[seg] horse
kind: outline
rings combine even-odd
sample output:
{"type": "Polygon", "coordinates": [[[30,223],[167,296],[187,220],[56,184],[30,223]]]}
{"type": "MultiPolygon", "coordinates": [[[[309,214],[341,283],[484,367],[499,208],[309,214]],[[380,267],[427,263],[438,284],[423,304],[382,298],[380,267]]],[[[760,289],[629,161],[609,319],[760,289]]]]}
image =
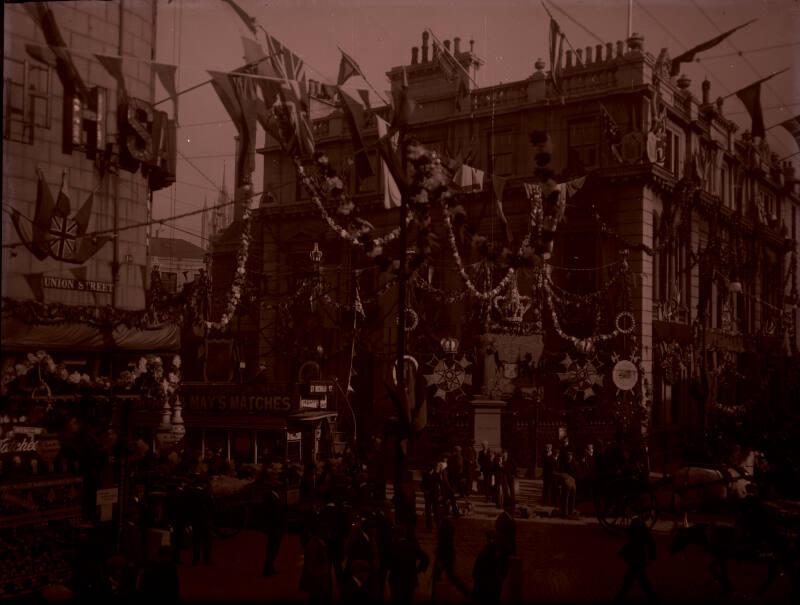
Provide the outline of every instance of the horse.
{"type": "Polygon", "coordinates": [[[742,467],[736,467],[725,465],[714,468],[695,466],[685,466],[676,471],[673,478],[673,509],[678,515],[683,514],[683,527],[688,527],[688,512],[708,508],[717,508],[721,505],[740,502],[749,496],[754,490],[752,475],[748,475],[742,467]]]}
{"type": "Polygon", "coordinates": [[[693,545],[699,546],[711,556],[710,570],[712,575],[720,584],[724,595],[728,595],[732,589],[727,563],[731,560],[737,561],[766,562],[768,566],[767,577],[759,589],[758,595],[763,596],[775,579],[784,572],[788,573],[792,581],[792,593],[797,595],[800,588],[800,580],[797,568],[797,545],[793,546],[787,538],[772,530],[761,526],[747,528],[705,523],[700,523],[687,527],[678,526],[673,529],[669,552],[674,555],[693,545]]]}

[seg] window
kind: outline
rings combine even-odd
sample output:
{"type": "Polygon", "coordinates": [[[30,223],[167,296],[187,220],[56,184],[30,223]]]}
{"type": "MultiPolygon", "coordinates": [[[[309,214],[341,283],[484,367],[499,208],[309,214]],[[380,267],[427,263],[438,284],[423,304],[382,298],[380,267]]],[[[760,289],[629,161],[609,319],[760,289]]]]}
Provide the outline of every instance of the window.
{"type": "Polygon", "coordinates": [[[508,176],[513,174],[513,133],[509,131],[491,133],[490,131],[487,142],[488,147],[487,152],[489,171],[490,174],[502,176],[508,176]]]}
{"type": "Polygon", "coordinates": [[[568,169],[580,171],[597,167],[598,162],[598,144],[599,138],[598,125],[595,117],[571,121],[568,126],[568,169]]]}
{"type": "Polygon", "coordinates": [[[666,135],[666,147],[664,167],[676,176],[680,176],[680,139],[679,134],[671,130],[667,130],[666,135]]]}
{"type": "Polygon", "coordinates": [[[26,61],[21,61],[4,57],[4,139],[29,144],[33,144],[35,127],[50,129],[50,89],[51,75],[49,67],[26,61]]]}
{"type": "Polygon", "coordinates": [[[719,196],[725,207],[731,207],[730,193],[729,188],[729,176],[727,167],[723,165],[720,170],[719,183],[719,189],[718,187],[719,196]]]}

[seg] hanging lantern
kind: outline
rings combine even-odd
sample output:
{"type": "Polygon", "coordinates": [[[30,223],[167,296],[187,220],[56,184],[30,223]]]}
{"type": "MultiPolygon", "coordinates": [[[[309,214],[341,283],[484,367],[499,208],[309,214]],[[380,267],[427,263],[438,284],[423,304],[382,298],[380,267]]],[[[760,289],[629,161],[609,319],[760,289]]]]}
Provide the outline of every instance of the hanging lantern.
{"type": "Polygon", "coordinates": [[[444,353],[449,354],[454,354],[458,352],[459,344],[459,340],[453,337],[445,337],[440,340],[440,345],[444,353]]]}

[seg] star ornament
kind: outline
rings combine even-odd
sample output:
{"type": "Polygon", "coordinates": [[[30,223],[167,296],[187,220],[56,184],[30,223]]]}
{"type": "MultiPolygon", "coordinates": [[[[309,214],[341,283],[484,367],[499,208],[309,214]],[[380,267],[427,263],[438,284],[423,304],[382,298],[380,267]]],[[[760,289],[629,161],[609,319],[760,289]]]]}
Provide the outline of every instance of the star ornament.
{"type": "Polygon", "coordinates": [[[457,359],[439,358],[435,355],[428,364],[432,369],[430,373],[424,375],[427,386],[436,386],[435,398],[445,399],[449,393],[457,393],[457,397],[465,395],[464,386],[472,385],[472,375],[468,368],[473,364],[463,355],[457,359]]]}
{"type": "Polygon", "coordinates": [[[595,387],[603,387],[603,376],[599,371],[603,364],[594,358],[583,363],[573,360],[568,353],[565,358],[560,362],[565,368],[565,372],[558,372],[559,380],[567,385],[566,394],[575,399],[577,399],[578,394],[583,394],[583,398],[587,399],[596,395],[595,387]]]}

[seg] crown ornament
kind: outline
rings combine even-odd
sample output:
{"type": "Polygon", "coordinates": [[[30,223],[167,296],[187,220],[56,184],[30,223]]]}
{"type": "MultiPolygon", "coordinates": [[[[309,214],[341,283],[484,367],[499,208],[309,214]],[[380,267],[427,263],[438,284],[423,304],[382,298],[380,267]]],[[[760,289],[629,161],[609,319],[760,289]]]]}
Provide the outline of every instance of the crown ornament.
{"type": "Polygon", "coordinates": [[[508,290],[506,295],[498,296],[493,299],[492,303],[494,307],[500,315],[502,323],[508,324],[512,326],[521,326],[525,313],[529,310],[532,304],[532,299],[528,296],[522,296],[519,292],[516,273],[512,273],[511,279],[509,281],[508,290]]]}

